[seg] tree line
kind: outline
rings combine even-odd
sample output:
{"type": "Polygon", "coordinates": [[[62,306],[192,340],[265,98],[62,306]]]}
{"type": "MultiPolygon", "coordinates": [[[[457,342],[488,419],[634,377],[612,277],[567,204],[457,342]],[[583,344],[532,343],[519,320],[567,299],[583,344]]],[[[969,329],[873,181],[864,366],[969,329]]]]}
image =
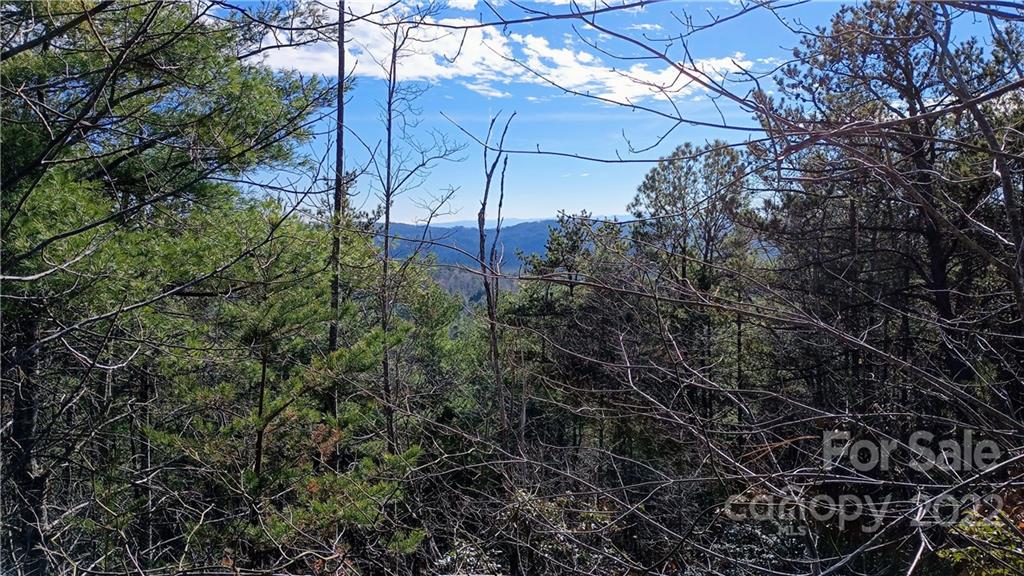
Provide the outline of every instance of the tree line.
{"type": "MultiPolygon", "coordinates": [[[[37,1],[2,4],[0,220],[2,227],[2,475],[0,572],[15,574],[333,574],[1008,575],[1024,573],[1024,210],[1024,40],[1019,6],[1004,2],[861,3],[837,8],[827,27],[792,30],[799,47],[778,68],[728,81],[670,55],[665,45],[713,35],[715,26],[680,17],[666,40],[634,35],[607,25],[603,15],[652,2],[540,9],[496,5],[481,23],[444,23],[440,5],[327,6],[302,2],[37,1]],[[401,77],[399,61],[420,50],[424,29],[459,35],[479,26],[503,27],[563,20],[605,34],[650,62],[661,63],[717,101],[746,113],[746,124],[706,123],[744,136],[682,144],[652,164],[620,220],[563,214],[548,235],[545,252],[503,270],[500,221],[507,178],[522,155],[559,155],[566,161],[633,161],[508,147],[516,114],[493,118],[486,134],[428,132],[416,126],[416,104],[426,87],[401,77]],[[471,303],[440,288],[423,248],[397,252],[393,243],[433,242],[393,234],[391,208],[435,166],[475,147],[481,150],[479,240],[465,255],[481,296],[471,303]],[[350,132],[343,114],[355,80],[345,75],[345,28],[356,22],[374,23],[392,49],[381,59],[381,139],[375,144],[350,132]],[[268,50],[317,42],[338,46],[339,72],[335,80],[270,69],[258,58],[268,50]],[[362,186],[380,201],[370,211],[357,211],[351,199],[362,186]],[[346,167],[345,146],[365,147],[367,163],[346,167]]],[[[674,125],[697,123],[678,108],[603,99],[674,125]]],[[[785,5],[744,1],[734,17],[769,10],[785,20],[785,5]]],[[[440,214],[451,191],[424,208],[426,222],[440,214]]],[[[677,84],[649,87],[671,104],[677,84]]]]}

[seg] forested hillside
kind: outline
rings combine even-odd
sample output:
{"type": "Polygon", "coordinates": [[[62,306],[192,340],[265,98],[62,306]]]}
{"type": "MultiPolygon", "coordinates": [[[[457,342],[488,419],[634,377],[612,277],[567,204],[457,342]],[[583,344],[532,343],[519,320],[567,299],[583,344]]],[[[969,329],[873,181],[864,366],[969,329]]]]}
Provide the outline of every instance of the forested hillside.
{"type": "MultiPolygon", "coordinates": [[[[391,232],[399,239],[394,248],[393,257],[406,258],[416,253],[434,256],[436,263],[473,268],[478,268],[479,229],[466,226],[434,226],[393,223],[391,232]]],[[[501,227],[496,247],[501,256],[501,265],[505,272],[518,273],[523,260],[543,254],[549,229],[557,224],[557,220],[540,220],[542,221],[517,223],[501,227]]],[[[498,227],[486,226],[485,235],[493,240],[498,227]]]]}
{"type": "MultiPolygon", "coordinates": [[[[797,27],[801,5],[741,1],[724,17],[695,21],[702,8],[649,2],[480,4],[454,18],[432,3],[35,0],[0,3],[2,398],[0,402],[0,575],[336,575],[411,574],[740,576],[745,575],[1009,576],[1024,572],[1024,8],[1010,1],[837,3],[822,28],[797,27]],[[479,45],[475,33],[497,42],[530,42],[530,52],[501,51],[497,60],[538,88],[664,124],[663,149],[602,157],[512,141],[529,119],[527,104],[506,97],[485,133],[455,126],[447,133],[418,126],[426,82],[402,78],[399,58],[441,66],[479,45]],[[493,228],[509,203],[517,162],[538,155],[562,163],[644,166],[647,175],[625,189],[628,216],[609,221],[583,213],[548,221],[493,228]],[[393,211],[437,166],[471,153],[480,229],[398,225],[393,211]],[[719,25],[767,14],[791,27],[792,58],[755,69],[733,62],[728,75],[711,72],[689,49],[714,42],[719,25]],[[518,34],[534,24],[579,37],[562,59],[589,48],[630,88],[599,93],[548,79],[547,45],[518,34]],[[338,60],[339,75],[307,74],[267,63],[273,50],[312,46],[338,60]],[[375,27],[380,42],[358,54],[376,76],[345,76],[347,32],[375,27]],[[670,15],[644,29],[616,25],[612,17],[662,7],[670,15]],[[458,269],[459,297],[437,283],[438,267],[458,269]],[[353,100],[371,96],[380,119],[351,116],[353,100]],[[412,248],[423,239],[451,238],[458,251],[412,248]],[[709,136],[684,143],[673,131],[686,124],[709,136]],[[695,94],[714,111],[697,119],[688,115],[695,94]],[[436,60],[430,51],[440,34],[455,49],[436,60]]],[[[455,188],[423,204],[423,223],[440,214],[455,188]]]]}

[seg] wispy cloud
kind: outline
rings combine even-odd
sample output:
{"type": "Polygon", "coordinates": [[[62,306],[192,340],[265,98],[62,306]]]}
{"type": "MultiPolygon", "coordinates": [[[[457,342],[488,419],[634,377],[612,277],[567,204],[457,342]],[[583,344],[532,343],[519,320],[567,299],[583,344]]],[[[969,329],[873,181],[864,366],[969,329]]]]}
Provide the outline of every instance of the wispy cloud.
{"type": "Polygon", "coordinates": [[[461,82],[463,86],[486,97],[499,98],[504,98],[512,95],[508,92],[500,90],[489,84],[485,83],[461,82]]]}
{"type": "MultiPolygon", "coordinates": [[[[725,57],[701,59],[692,64],[639,63],[623,68],[620,62],[609,62],[593,52],[576,49],[567,38],[557,37],[557,44],[541,35],[512,33],[506,35],[497,27],[454,30],[433,26],[423,26],[411,31],[413,49],[400,56],[397,65],[399,76],[404,79],[426,81],[458,80],[461,85],[487,97],[500,98],[509,96],[508,87],[514,84],[554,85],[563,89],[621,102],[699,94],[704,91],[693,78],[720,81],[730,74],[752,65],[741,51],[725,57]]],[[[363,77],[384,78],[389,63],[391,38],[388,29],[361,20],[352,24],[348,32],[351,41],[347,50],[347,62],[351,72],[363,77]]],[[[307,74],[335,75],[337,67],[336,47],[332,44],[324,43],[268,51],[263,59],[266,64],[277,69],[292,69],[307,74]]],[[[456,25],[477,23],[472,18],[441,18],[427,22],[456,25]]],[[[635,24],[629,27],[635,30],[654,30],[661,27],[656,24],[635,24]]],[[[454,0],[460,6],[469,6],[470,0],[454,0]]]]}
{"type": "Polygon", "coordinates": [[[658,31],[662,30],[662,26],[660,24],[650,23],[640,23],[636,24],[633,24],[627,27],[628,30],[641,31],[658,31]]]}

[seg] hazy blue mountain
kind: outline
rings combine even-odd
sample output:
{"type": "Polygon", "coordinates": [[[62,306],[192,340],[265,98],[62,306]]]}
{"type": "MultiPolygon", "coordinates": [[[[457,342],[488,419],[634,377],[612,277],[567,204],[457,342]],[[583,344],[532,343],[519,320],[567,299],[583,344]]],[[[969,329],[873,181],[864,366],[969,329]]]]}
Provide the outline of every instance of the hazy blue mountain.
{"type": "MultiPolygon", "coordinates": [[[[392,235],[403,239],[394,242],[392,256],[396,258],[407,257],[419,247],[422,253],[436,255],[437,263],[462,265],[474,267],[480,265],[474,260],[479,250],[479,232],[475,227],[461,226],[431,226],[424,237],[424,226],[418,225],[392,223],[392,235]],[[419,238],[425,238],[425,242],[420,243],[419,238]]],[[[502,265],[504,271],[510,273],[517,271],[521,263],[518,254],[521,250],[523,255],[543,254],[548,236],[549,228],[557,224],[557,220],[541,220],[502,226],[499,242],[499,251],[503,252],[502,265]]],[[[494,236],[494,228],[487,229],[488,247],[494,236]]]]}
{"type": "MultiPolygon", "coordinates": [[[[443,222],[434,222],[431,227],[443,228],[466,227],[473,228],[477,228],[477,220],[473,219],[462,220],[443,222]]],[[[518,224],[545,221],[548,219],[530,218],[503,218],[503,227],[509,227],[518,224]]],[[[485,225],[488,227],[495,227],[495,219],[487,219],[485,225]]]]}

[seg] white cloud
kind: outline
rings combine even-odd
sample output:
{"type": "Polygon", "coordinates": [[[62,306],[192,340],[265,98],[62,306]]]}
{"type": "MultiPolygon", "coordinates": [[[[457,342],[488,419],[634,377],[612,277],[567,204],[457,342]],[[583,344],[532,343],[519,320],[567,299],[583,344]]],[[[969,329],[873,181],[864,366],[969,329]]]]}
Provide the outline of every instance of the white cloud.
{"type": "Polygon", "coordinates": [[[511,94],[496,88],[489,84],[483,83],[462,82],[461,84],[465,87],[484,96],[496,98],[502,98],[511,96],[511,94]]]}
{"type": "MultiPolygon", "coordinates": [[[[458,78],[473,78],[475,83],[483,83],[506,78],[512,73],[514,65],[508,58],[512,55],[506,39],[494,28],[473,29],[464,31],[441,28],[436,26],[423,26],[409,31],[408,49],[400,55],[397,63],[399,77],[408,80],[444,80],[458,78]]],[[[348,27],[347,34],[349,40],[346,52],[347,73],[354,73],[358,76],[377,78],[385,77],[391,53],[391,27],[383,27],[360,19],[348,27]]],[[[337,75],[337,49],[332,43],[317,44],[271,50],[265,53],[264,63],[274,68],[295,70],[307,74],[337,75]]],[[[454,25],[473,23],[477,21],[465,18],[445,18],[435,20],[431,18],[430,23],[454,25]]]]}
{"type": "MultiPolygon", "coordinates": [[[[576,49],[563,38],[557,46],[544,36],[514,33],[505,35],[496,27],[455,30],[431,26],[424,26],[410,31],[410,50],[398,58],[398,74],[401,79],[427,81],[458,80],[464,87],[488,97],[500,98],[510,96],[508,91],[499,87],[514,84],[555,85],[566,90],[592,95],[620,102],[637,102],[644,99],[696,95],[704,91],[693,78],[720,81],[730,73],[753,65],[740,51],[727,57],[698,60],[694,65],[670,65],[664,62],[635,64],[621,69],[622,62],[605,62],[598,54],[576,49]]],[[[347,51],[348,72],[364,77],[384,78],[389,64],[392,29],[360,20],[352,24],[348,31],[350,42],[347,51]]],[[[263,59],[266,64],[277,69],[293,69],[306,74],[336,75],[337,55],[334,44],[324,43],[268,51],[263,59]]],[[[429,22],[454,25],[477,23],[471,18],[441,18],[429,22]]],[[[657,25],[635,24],[648,30],[657,25]]],[[[455,0],[468,5],[469,0],[455,0]]]]}
{"type": "Polygon", "coordinates": [[[477,0],[448,0],[448,6],[453,9],[464,10],[473,10],[476,6],[477,0]]]}
{"type": "Polygon", "coordinates": [[[658,31],[662,30],[662,26],[660,24],[648,23],[642,23],[638,24],[634,24],[627,27],[628,30],[643,31],[658,31]]]}
{"type": "Polygon", "coordinates": [[[674,66],[665,65],[659,69],[652,69],[645,63],[638,63],[624,69],[613,69],[592,54],[577,52],[567,48],[552,47],[547,39],[540,36],[512,34],[510,38],[514,44],[522,45],[523,65],[536,81],[554,84],[566,90],[597,96],[620,102],[636,102],[645,98],[688,95],[701,90],[700,85],[693,80],[720,80],[730,73],[751,65],[743,53],[738,52],[730,57],[697,60],[694,67],[680,65],[674,66]]]}

